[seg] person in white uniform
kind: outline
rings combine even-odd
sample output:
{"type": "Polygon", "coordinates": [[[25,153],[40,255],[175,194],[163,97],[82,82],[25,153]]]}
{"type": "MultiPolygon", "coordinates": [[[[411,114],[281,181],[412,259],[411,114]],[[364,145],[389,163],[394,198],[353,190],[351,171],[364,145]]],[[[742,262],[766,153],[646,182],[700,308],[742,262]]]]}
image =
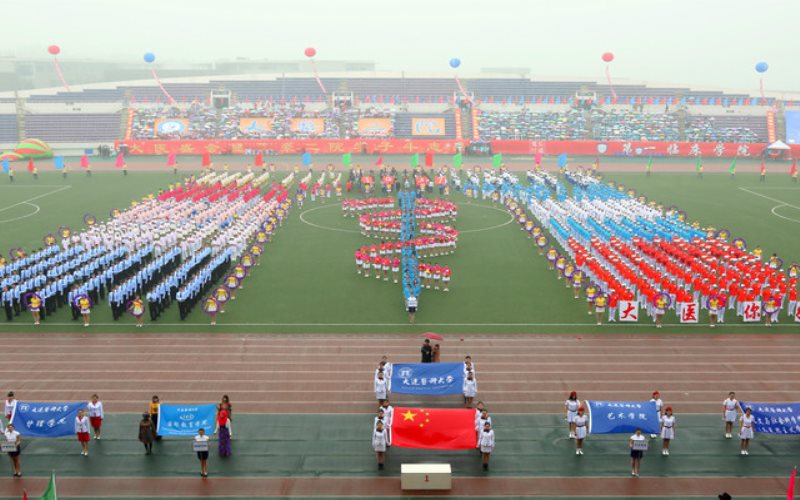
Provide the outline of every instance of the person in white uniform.
{"type": "Polygon", "coordinates": [[[565,402],[566,420],[568,424],[569,430],[569,438],[575,438],[575,424],[574,420],[577,415],[577,411],[580,405],[577,395],[576,391],[571,391],[568,398],[565,402]]]}
{"type": "Polygon", "coordinates": [[[739,408],[739,404],[735,397],[735,392],[730,392],[728,397],[729,398],[723,401],[723,420],[725,423],[725,438],[729,439],[732,438],[732,429],[737,417],[737,409],[739,408]]]}
{"type": "Polygon", "coordinates": [[[379,370],[378,374],[378,378],[375,379],[374,388],[375,396],[378,400],[380,404],[383,400],[387,399],[388,385],[383,372],[379,370]]]}
{"type": "Polygon", "coordinates": [[[667,456],[669,455],[669,450],[670,444],[675,434],[675,418],[673,415],[673,411],[671,406],[667,406],[664,411],[664,415],[661,419],[661,430],[660,434],[663,441],[662,444],[662,455],[667,456]]]}
{"type": "Polygon", "coordinates": [[[740,425],[739,436],[741,440],[741,445],[740,455],[749,455],[749,444],[754,435],[753,426],[755,418],[752,415],[752,411],[749,406],[745,411],[740,420],[740,425]]]}
{"type": "Polygon", "coordinates": [[[387,448],[390,444],[387,432],[382,422],[378,422],[374,429],[372,439],[372,445],[376,454],[378,469],[384,469],[385,453],[387,448]]]}
{"type": "Polygon", "coordinates": [[[101,439],[101,429],[104,416],[103,403],[99,400],[99,396],[97,394],[93,394],[90,401],[87,405],[90,422],[92,428],[94,432],[94,439],[97,440],[101,439]]]}
{"type": "MultiPolygon", "coordinates": [[[[660,399],[660,394],[658,390],[655,390],[652,394],[650,402],[655,403],[658,416],[659,420],[661,419],[662,415],[663,402],[661,398],[660,399]]],[[[655,434],[651,434],[649,438],[654,439],[658,436],[655,434]]]]}
{"type": "Polygon", "coordinates": [[[634,478],[639,476],[641,460],[643,456],[643,450],[634,450],[634,443],[637,442],[646,441],[646,437],[641,433],[641,429],[637,428],[634,435],[629,438],[629,443],[632,469],[631,474],[634,478]]]}
{"type": "Polygon", "coordinates": [[[477,381],[474,376],[472,371],[467,373],[467,377],[463,383],[463,393],[465,400],[465,408],[472,408],[474,398],[477,394],[477,381]]]}
{"type": "Polygon", "coordinates": [[[16,408],[17,402],[13,391],[7,392],[7,398],[5,402],[5,413],[7,421],[10,423],[14,412],[16,408]]]}
{"type": "Polygon", "coordinates": [[[495,445],[495,436],[490,421],[485,421],[479,440],[479,445],[482,457],[483,469],[488,471],[490,456],[494,449],[495,445]]]}
{"type": "Polygon", "coordinates": [[[576,451],[576,455],[583,455],[583,441],[587,434],[587,418],[584,414],[584,410],[583,406],[579,406],[573,419],[573,423],[575,427],[576,451]]]}

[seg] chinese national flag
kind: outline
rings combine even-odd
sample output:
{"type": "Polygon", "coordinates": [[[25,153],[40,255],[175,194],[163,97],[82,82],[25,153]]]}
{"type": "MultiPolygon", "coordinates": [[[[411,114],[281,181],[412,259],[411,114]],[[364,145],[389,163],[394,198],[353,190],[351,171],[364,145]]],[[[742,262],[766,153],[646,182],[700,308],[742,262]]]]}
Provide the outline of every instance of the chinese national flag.
{"type": "Polygon", "coordinates": [[[475,411],[468,409],[430,409],[395,407],[392,428],[392,445],[397,447],[431,449],[466,449],[475,448],[477,444],[475,425],[475,411]]]}

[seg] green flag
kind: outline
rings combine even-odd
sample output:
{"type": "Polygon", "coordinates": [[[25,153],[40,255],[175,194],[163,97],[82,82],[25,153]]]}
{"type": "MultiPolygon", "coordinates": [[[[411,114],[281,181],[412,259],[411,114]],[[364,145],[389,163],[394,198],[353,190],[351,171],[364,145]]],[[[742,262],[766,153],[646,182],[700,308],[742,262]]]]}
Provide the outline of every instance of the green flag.
{"type": "Polygon", "coordinates": [[[415,153],[411,156],[410,161],[410,166],[413,167],[418,167],[419,165],[419,153],[415,153]]]}
{"type": "Polygon", "coordinates": [[[348,167],[351,165],[352,161],[351,153],[346,153],[342,155],[342,163],[344,167],[348,167]]]}
{"type": "Polygon", "coordinates": [[[731,164],[729,168],[729,171],[731,175],[735,174],[736,168],[737,158],[735,157],[731,164]]]}
{"type": "Polygon", "coordinates": [[[493,168],[499,168],[502,164],[503,163],[502,154],[498,153],[493,156],[493,160],[492,164],[493,168]]]}
{"type": "Polygon", "coordinates": [[[651,171],[653,161],[653,157],[651,156],[649,156],[646,168],[647,173],[649,174],[651,171]]]}
{"type": "Polygon", "coordinates": [[[53,472],[49,483],[46,490],[39,498],[39,500],[57,500],[56,484],[55,479],[55,473],[53,472]]]}
{"type": "Polygon", "coordinates": [[[453,164],[453,166],[457,168],[461,168],[463,164],[463,158],[461,153],[457,153],[459,154],[454,155],[452,160],[453,164]]]}
{"type": "Polygon", "coordinates": [[[696,171],[699,173],[701,171],[702,167],[702,160],[701,156],[698,155],[696,161],[696,171]]]}

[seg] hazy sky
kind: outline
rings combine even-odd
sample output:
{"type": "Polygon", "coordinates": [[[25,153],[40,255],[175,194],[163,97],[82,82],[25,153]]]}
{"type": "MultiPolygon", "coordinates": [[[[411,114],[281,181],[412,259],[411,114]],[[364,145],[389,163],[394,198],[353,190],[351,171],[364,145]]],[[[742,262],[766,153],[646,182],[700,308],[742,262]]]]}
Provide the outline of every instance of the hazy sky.
{"type": "Polygon", "coordinates": [[[753,67],[757,61],[767,61],[771,67],[765,76],[767,90],[800,90],[800,66],[796,54],[800,41],[800,0],[460,0],[400,0],[396,1],[336,0],[4,0],[4,12],[19,12],[20,22],[4,22],[1,53],[45,57],[47,44],[60,44],[64,61],[72,57],[140,61],[143,53],[152,50],[161,62],[202,61],[238,57],[286,60],[301,58],[305,46],[315,46],[318,59],[348,59],[376,61],[380,70],[447,72],[447,60],[458,56],[462,61],[461,71],[465,76],[484,67],[531,67],[533,76],[567,76],[605,80],[600,54],[610,50],[617,56],[610,69],[614,78],[758,90],[758,77],[753,67]]]}

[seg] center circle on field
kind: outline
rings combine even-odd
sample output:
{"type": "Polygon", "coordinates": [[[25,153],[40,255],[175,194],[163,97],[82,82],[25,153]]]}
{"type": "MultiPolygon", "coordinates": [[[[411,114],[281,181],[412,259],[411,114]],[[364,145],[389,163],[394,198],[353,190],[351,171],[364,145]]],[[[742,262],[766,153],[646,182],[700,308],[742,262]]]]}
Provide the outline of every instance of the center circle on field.
{"type": "Polygon", "coordinates": [[[778,213],[778,210],[784,208],[788,207],[799,212],[800,208],[793,205],[787,204],[780,204],[782,205],[777,205],[772,208],[771,211],[772,214],[782,219],[792,222],[796,223],[800,223],[800,220],[793,217],[788,216],[778,213]]]}
{"type": "Polygon", "coordinates": [[[34,210],[20,216],[0,220],[0,224],[8,223],[13,222],[31,217],[37,214],[41,211],[41,207],[35,203],[27,202],[22,202],[19,206],[25,206],[32,207],[34,210]]]}
{"type": "MultiPolygon", "coordinates": [[[[309,221],[306,216],[311,213],[328,208],[341,208],[338,204],[328,204],[304,210],[300,215],[300,220],[305,224],[319,229],[337,232],[360,234],[360,230],[346,229],[319,224],[309,221]]],[[[459,234],[473,233],[494,230],[512,223],[514,219],[513,215],[503,209],[496,207],[486,205],[474,204],[467,202],[458,206],[466,206],[497,211],[507,215],[508,219],[501,223],[488,226],[465,230],[460,230],[459,234]]]]}

